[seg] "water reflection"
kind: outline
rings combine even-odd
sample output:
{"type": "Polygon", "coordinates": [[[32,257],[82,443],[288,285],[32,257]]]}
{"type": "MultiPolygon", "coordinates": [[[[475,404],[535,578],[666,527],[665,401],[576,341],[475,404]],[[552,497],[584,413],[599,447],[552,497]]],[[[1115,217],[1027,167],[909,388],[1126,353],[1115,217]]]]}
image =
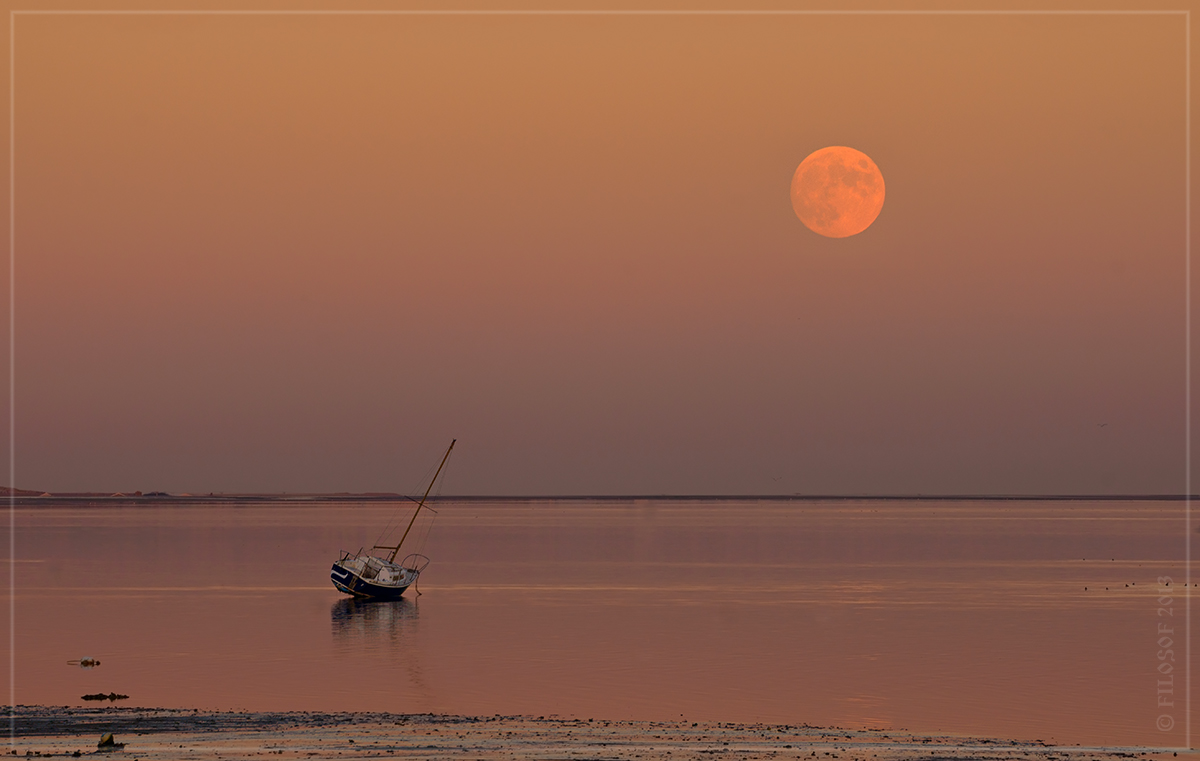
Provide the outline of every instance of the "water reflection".
{"type": "Polygon", "coordinates": [[[404,598],[383,601],[346,598],[337,601],[330,608],[331,627],[335,648],[342,656],[357,659],[365,658],[379,668],[388,668],[387,664],[398,666],[406,679],[408,693],[416,702],[411,704],[412,710],[442,710],[425,678],[422,662],[422,648],[419,638],[418,603],[404,598]]]}
{"type": "Polygon", "coordinates": [[[1171,733],[1156,729],[1153,640],[1157,575],[1180,575],[1179,506],[1173,502],[879,503],[659,503],[653,511],[620,503],[579,504],[447,505],[439,518],[435,594],[389,602],[357,601],[336,593],[321,576],[296,587],[302,553],[358,541],[365,528],[384,525],[395,507],[188,507],[29,509],[15,512],[26,553],[60,572],[18,586],[19,703],[59,705],[113,689],[149,705],[287,710],[547,714],[654,720],[673,718],[843,726],[866,724],[923,731],[1121,745],[1182,745],[1186,715],[1177,700],[1171,733]],[[87,657],[104,662],[92,671],[64,662],[87,657]]]}
{"type": "Polygon", "coordinates": [[[331,623],[334,640],[348,645],[379,644],[386,642],[398,642],[409,633],[415,632],[418,620],[418,604],[405,598],[394,600],[366,600],[351,598],[343,598],[334,603],[330,610],[331,623]]]}

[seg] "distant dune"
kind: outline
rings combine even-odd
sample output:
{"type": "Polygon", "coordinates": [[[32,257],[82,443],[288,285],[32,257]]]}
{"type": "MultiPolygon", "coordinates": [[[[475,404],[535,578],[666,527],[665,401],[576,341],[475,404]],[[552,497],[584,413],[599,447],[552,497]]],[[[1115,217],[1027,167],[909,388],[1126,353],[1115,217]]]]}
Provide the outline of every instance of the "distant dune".
{"type": "Polygon", "coordinates": [[[36,497],[45,494],[45,491],[18,489],[11,487],[0,487],[0,496],[36,497]]]}

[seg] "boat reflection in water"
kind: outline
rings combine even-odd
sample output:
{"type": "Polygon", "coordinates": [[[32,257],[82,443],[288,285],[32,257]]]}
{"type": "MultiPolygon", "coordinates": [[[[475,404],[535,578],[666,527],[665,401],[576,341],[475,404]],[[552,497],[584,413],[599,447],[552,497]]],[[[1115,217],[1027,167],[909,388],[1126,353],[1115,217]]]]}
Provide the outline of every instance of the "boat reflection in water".
{"type": "Polygon", "coordinates": [[[344,598],[335,602],[330,609],[332,632],[335,642],[360,648],[375,645],[382,646],[392,643],[400,643],[401,638],[415,636],[418,620],[418,603],[404,598],[389,600],[377,600],[354,598],[344,598]]]}
{"type": "Polygon", "coordinates": [[[417,602],[403,598],[384,600],[345,598],[337,601],[330,607],[331,629],[336,657],[358,659],[365,655],[379,668],[392,675],[379,697],[394,703],[398,700],[412,712],[436,712],[445,709],[437,700],[424,675],[417,602]]]}

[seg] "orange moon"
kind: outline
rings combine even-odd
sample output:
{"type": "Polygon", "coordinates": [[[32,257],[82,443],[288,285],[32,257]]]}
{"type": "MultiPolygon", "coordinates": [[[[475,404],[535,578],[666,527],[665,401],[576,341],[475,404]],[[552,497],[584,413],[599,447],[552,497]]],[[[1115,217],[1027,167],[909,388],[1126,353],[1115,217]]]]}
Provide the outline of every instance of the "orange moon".
{"type": "Polygon", "coordinates": [[[865,154],[852,148],[841,146],[831,146],[813,152],[802,161],[794,174],[791,186],[791,201],[796,214],[809,229],[826,237],[843,238],[860,233],[872,224],[879,214],[884,203],[885,189],[883,177],[875,163],[865,154]]]}

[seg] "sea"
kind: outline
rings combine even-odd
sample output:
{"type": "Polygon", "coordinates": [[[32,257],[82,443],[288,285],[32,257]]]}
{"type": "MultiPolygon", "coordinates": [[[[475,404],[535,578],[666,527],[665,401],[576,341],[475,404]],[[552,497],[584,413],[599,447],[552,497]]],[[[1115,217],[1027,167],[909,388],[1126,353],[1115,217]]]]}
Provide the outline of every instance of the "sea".
{"type": "Polygon", "coordinates": [[[83,695],[129,695],[107,705],[258,711],[342,711],[786,724],[1110,746],[1181,747],[1190,739],[1186,504],[1177,500],[744,499],[439,500],[410,537],[431,560],[418,585],[396,602],[363,602],[338,593],[328,579],[333,560],[403,531],[414,504],[273,499],[190,505],[144,498],[136,504],[27,504],[13,511],[15,558],[0,567],[16,573],[4,607],[14,615],[4,634],[3,683],[17,704],[95,706],[83,695]],[[101,661],[91,669],[74,663],[85,657],[101,661]]]}

